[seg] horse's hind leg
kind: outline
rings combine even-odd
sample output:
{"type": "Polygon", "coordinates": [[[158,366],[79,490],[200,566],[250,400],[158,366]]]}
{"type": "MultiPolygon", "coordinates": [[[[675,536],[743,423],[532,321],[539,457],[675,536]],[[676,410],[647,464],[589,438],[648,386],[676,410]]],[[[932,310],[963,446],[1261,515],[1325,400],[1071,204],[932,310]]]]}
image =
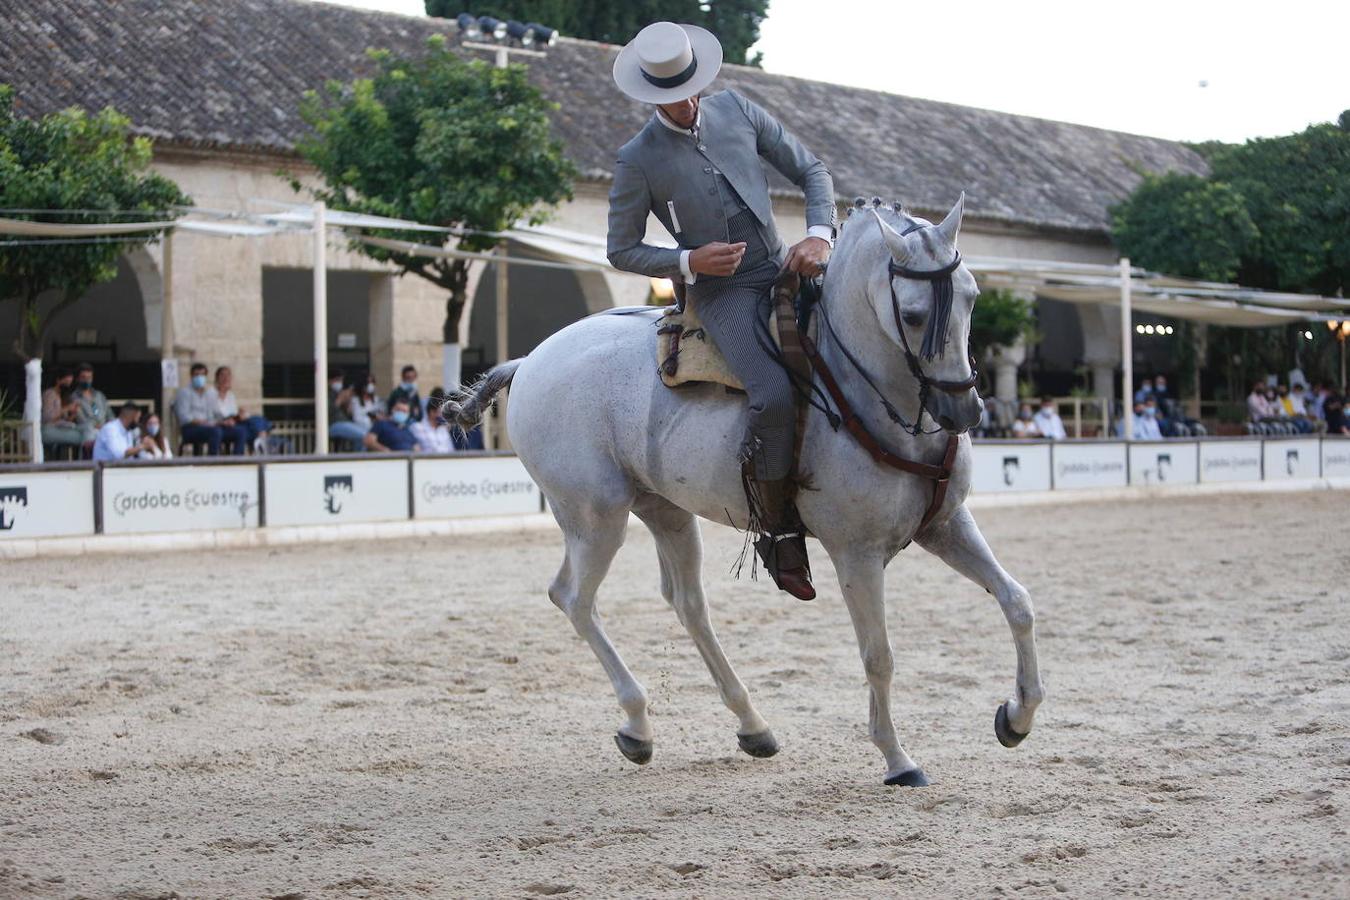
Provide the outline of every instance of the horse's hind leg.
{"type": "Polygon", "coordinates": [[[739,719],[738,742],[742,750],[751,756],[766,757],[776,754],[779,748],[774,736],[751,702],[748,691],[724,653],[711,623],[701,581],[702,545],[698,523],[694,515],[655,495],[641,495],[633,510],[654,535],[661,564],[661,586],[664,597],[673,608],[704,660],[718,688],[723,702],[739,719]]]}
{"type": "Polygon", "coordinates": [[[1012,634],[1017,656],[1015,695],[999,707],[995,719],[996,736],[1004,746],[1013,747],[1026,737],[1031,728],[1035,711],[1044,698],[1044,690],[1039,676],[1034,633],[1034,613],[1028,592],[1007,573],[997,561],[967,508],[963,505],[943,524],[934,526],[916,538],[919,544],[953,568],[993,594],[1000,604],[1012,634]]]}
{"type": "Polygon", "coordinates": [[[640,765],[649,762],[652,754],[652,731],[648,716],[647,693],[628,668],[604,631],[595,603],[597,590],[624,539],[629,508],[627,503],[612,504],[602,510],[594,506],[551,502],[551,507],[564,533],[566,547],[564,561],[548,592],[553,603],[566,614],[577,632],[589,645],[609,677],[620,705],[628,717],[614,738],[624,757],[640,765]]]}

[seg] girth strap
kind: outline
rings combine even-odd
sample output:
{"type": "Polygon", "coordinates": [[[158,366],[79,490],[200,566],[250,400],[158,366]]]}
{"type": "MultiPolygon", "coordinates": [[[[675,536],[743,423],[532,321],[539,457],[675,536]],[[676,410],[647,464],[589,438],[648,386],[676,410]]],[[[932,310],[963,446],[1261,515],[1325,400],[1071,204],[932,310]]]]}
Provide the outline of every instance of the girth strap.
{"type": "Polygon", "coordinates": [[[932,480],[935,484],[933,496],[919,526],[920,531],[929,524],[940,509],[945,499],[960,438],[954,434],[949,434],[942,464],[934,465],[904,458],[889,451],[874,437],[856,414],[810,336],[803,332],[799,335],[802,345],[835,404],[843,425],[876,462],[892,468],[932,480]]]}

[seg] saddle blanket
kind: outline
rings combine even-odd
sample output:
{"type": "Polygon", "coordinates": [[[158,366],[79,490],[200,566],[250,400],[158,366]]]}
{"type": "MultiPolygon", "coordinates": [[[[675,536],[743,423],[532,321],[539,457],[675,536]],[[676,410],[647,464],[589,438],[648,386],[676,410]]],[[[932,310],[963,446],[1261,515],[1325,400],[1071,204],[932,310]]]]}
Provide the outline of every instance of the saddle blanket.
{"type": "MultiPolygon", "coordinates": [[[[667,307],[657,324],[657,361],[663,383],[670,387],[688,383],[713,383],[744,391],[744,386],[731,369],[699,319],[695,302],[687,302],[683,311],[677,306],[667,307]]],[[[810,367],[801,350],[794,302],[799,286],[799,277],[787,271],[780,276],[773,286],[776,327],[769,328],[774,342],[795,372],[809,379],[810,367]]]]}

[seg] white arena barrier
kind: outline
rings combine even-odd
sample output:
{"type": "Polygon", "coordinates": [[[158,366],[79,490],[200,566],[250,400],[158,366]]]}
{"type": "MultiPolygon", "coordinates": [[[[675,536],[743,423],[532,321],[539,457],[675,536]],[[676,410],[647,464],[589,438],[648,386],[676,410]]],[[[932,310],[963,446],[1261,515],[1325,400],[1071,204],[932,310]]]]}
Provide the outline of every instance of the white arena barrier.
{"type": "MultiPolygon", "coordinates": [[[[64,463],[0,466],[0,540],[245,530],[271,526],[280,529],[342,524],[477,519],[506,521],[544,511],[543,495],[514,455],[496,452],[472,452],[438,456],[347,454],[327,456],[188,459],[150,463],[64,463]]],[[[1157,490],[1200,483],[1280,481],[1294,485],[1319,479],[1350,479],[1350,438],[1304,436],[1283,438],[1221,438],[1165,440],[1156,442],[1007,440],[974,443],[972,489],[975,494],[1019,493],[1145,487],[1157,490]]]]}

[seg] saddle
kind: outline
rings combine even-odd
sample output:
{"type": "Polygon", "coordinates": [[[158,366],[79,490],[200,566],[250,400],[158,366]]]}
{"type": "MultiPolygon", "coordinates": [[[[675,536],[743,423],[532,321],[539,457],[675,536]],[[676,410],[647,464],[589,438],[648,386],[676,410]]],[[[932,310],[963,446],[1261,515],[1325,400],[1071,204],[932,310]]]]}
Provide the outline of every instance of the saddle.
{"type": "MultiPolygon", "coordinates": [[[[666,386],[674,388],[684,384],[711,383],[742,391],[744,387],[702,325],[695,303],[685,301],[666,308],[657,325],[657,361],[661,379],[666,386]]],[[[811,366],[800,340],[802,322],[809,322],[809,308],[814,298],[811,287],[803,291],[800,276],[787,270],[779,274],[771,288],[774,309],[769,330],[775,349],[782,354],[784,363],[795,373],[797,384],[810,383],[811,366]]]]}

